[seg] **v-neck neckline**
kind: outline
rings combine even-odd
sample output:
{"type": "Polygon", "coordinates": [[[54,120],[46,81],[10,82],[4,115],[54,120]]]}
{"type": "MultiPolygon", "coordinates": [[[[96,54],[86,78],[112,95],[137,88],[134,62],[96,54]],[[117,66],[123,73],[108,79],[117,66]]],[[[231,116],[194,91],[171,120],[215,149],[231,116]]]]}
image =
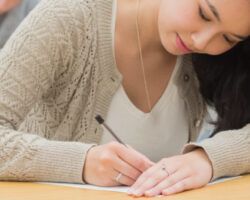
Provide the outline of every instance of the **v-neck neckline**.
{"type": "Polygon", "coordinates": [[[171,95],[171,87],[172,89],[174,82],[173,84],[173,79],[178,69],[181,64],[182,60],[182,57],[181,56],[177,57],[176,63],[174,67],[174,69],[171,75],[169,82],[164,90],[164,91],[161,96],[153,107],[150,112],[145,112],[140,109],[136,106],[134,104],[129,98],[122,84],[121,87],[122,94],[125,100],[125,103],[129,103],[128,104],[132,110],[136,112],[138,115],[147,117],[151,115],[159,110],[161,110],[162,106],[163,106],[166,99],[167,98],[171,95]]]}

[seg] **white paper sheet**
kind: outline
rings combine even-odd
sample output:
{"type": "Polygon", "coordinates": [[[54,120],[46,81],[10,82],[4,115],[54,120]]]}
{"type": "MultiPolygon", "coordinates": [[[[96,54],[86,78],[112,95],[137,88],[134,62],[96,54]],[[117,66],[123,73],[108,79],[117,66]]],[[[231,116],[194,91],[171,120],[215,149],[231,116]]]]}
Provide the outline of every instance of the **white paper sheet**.
{"type": "MultiPolygon", "coordinates": [[[[62,183],[58,183],[44,182],[40,182],[38,183],[47,184],[60,186],[64,186],[78,188],[89,189],[96,190],[107,191],[111,191],[118,192],[127,193],[129,187],[124,186],[114,187],[101,187],[85,184],[78,184],[62,183]]],[[[208,184],[209,185],[211,185],[222,182],[234,179],[241,177],[239,176],[235,177],[232,177],[222,178],[208,184]]]]}
{"type": "Polygon", "coordinates": [[[227,177],[218,179],[208,184],[209,185],[211,185],[223,182],[235,179],[239,178],[242,176],[238,176],[234,177],[227,177]]]}
{"type": "Polygon", "coordinates": [[[114,187],[101,187],[85,184],[79,184],[63,183],[59,183],[43,182],[39,182],[39,183],[52,185],[63,186],[78,188],[87,189],[98,190],[107,191],[111,191],[127,193],[127,192],[129,188],[129,187],[124,186],[114,187]]]}

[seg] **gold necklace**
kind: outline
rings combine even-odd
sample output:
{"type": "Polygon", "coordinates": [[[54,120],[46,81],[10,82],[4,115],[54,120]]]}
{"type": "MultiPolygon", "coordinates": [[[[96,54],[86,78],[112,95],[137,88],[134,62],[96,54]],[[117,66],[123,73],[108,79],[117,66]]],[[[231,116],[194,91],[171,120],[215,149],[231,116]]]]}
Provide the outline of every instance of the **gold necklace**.
{"type": "Polygon", "coordinates": [[[140,64],[142,72],[144,85],[145,93],[146,97],[149,110],[150,112],[152,108],[152,106],[150,98],[149,90],[147,81],[146,77],[144,64],[143,59],[141,44],[140,36],[139,25],[139,14],[140,4],[140,0],[137,0],[137,8],[136,25],[136,29],[137,37],[138,47],[140,59],[140,64]]]}

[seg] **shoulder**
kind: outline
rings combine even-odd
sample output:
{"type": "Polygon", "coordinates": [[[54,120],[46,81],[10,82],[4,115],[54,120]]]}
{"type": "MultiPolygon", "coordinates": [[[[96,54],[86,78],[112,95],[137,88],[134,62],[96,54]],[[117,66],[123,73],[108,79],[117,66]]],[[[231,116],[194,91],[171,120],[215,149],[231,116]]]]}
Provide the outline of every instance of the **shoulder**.
{"type": "Polygon", "coordinates": [[[95,17],[95,0],[41,0],[38,4],[31,12],[27,18],[23,21],[23,25],[30,27],[38,34],[38,29],[47,30],[48,34],[58,35],[59,34],[67,37],[71,37],[67,39],[71,39],[72,34],[78,34],[82,35],[86,31],[86,27],[92,22],[95,17]]]}
{"type": "Polygon", "coordinates": [[[49,8],[52,7],[58,10],[64,9],[68,11],[73,13],[77,13],[77,11],[81,11],[80,10],[85,12],[91,10],[93,10],[95,6],[96,2],[96,0],[41,0],[40,4],[47,5],[45,6],[49,8]]]}
{"type": "Polygon", "coordinates": [[[85,22],[87,16],[90,16],[87,14],[94,12],[95,10],[95,0],[39,0],[41,1],[36,3],[38,3],[37,7],[31,0],[26,0],[27,5],[25,6],[35,7],[31,13],[37,17],[46,18],[50,16],[56,20],[65,19],[63,20],[68,19],[72,21],[76,20],[80,20],[81,22],[85,22]]]}

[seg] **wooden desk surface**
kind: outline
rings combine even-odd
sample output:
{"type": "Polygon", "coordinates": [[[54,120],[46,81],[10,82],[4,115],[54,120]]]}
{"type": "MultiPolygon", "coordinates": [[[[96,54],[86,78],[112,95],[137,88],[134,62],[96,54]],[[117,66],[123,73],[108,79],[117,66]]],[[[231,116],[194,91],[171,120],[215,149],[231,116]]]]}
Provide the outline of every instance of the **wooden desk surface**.
{"type": "MultiPolygon", "coordinates": [[[[135,198],[131,197],[124,193],[104,191],[89,190],[77,188],[73,188],[61,186],[57,186],[34,183],[0,182],[0,200],[85,200],[83,199],[92,200],[110,200],[114,199],[117,200],[140,199],[160,199],[158,198],[135,198]]],[[[165,197],[161,197],[161,199],[165,200],[250,200],[250,176],[244,176],[244,177],[237,179],[224,182],[209,186],[199,189],[182,193],[176,195],[165,197]]]]}

